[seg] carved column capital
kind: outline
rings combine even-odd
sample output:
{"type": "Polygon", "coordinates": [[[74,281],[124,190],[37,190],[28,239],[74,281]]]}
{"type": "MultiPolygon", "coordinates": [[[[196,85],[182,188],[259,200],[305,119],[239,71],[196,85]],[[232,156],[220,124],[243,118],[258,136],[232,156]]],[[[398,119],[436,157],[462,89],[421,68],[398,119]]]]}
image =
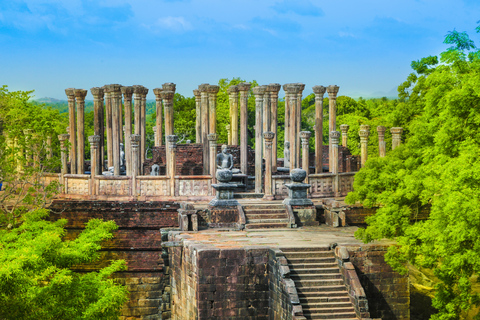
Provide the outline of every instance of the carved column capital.
{"type": "Polygon", "coordinates": [[[268,143],[272,143],[273,140],[275,136],[275,133],[270,131],[266,131],[268,132],[263,132],[263,136],[266,142],[268,143]]]}
{"type": "Polygon", "coordinates": [[[267,86],[267,91],[270,91],[268,92],[275,94],[276,92],[277,96],[280,89],[281,89],[281,85],[277,83],[272,83],[268,85],[267,86]]]}
{"type": "Polygon", "coordinates": [[[311,136],[311,132],[309,131],[301,131],[300,134],[301,139],[302,143],[302,146],[309,146],[309,140],[311,136]]]}
{"type": "Polygon", "coordinates": [[[401,127],[392,127],[390,130],[390,131],[392,134],[393,135],[401,135],[403,132],[403,128],[401,127]]]}
{"type": "Polygon", "coordinates": [[[319,85],[315,85],[317,86],[312,87],[313,91],[316,96],[318,95],[322,97],[322,99],[324,94],[325,94],[327,88],[323,86],[319,85]]]}
{"type": "Polygon", "coordinates": [[[207,92],[211,95],[216,95],[219,91],[219,86],[217,85],[209,85],[207,89],[207,92]]]}
{"type": "Polygon", "coordinates": [[[69,140],[70,136],[69,134],[61,134],[57,136],[59,137],[58,138],[61,143],[65,142],[65,141],[69,140]]]}
{"type": "Polygon", "coordinates": [[[91,149],[92,148],[96,147],[98,148],[101,138],[99,135],[92,135],[88,137],[88,141],[89,141],[91,149]]]}
{"type": "Polygon", "coordinates": [[[98,87],[94,87],[90,89],[90,90],[93,96],[95,101],[103,100],[104,96],[104,88],[98,87]]]}
{"type": "Polygon", "coordinates": [[[335,85],[329,85],[327,88],[327,92],[330,99],[336,99],[339,90],[339,86],[335,85]]]}
{"type": "Polygon", "coordinates": [[[84,89],[75,89],[74,92],[76,99],[80,101],[84,101],[88,91],[84,89]]]}
{"type": "Polygon", "coordinates": [[[134,92],[134,87],[132,86],[122,86],[121,89],[121,91],[125,98],[129,98],[131,99],[134,92]]]}
{"type": "Polygon", "coordinates": [[[299,90],[299,94],[303,94],[302,93],[305,87],[305,84],[301,83],[297,83],[296,85],[298,86],[299,90]]]}
{"type": "Polygon", "coordinates": [[[377,132],[379,137],[383,137],[385,136],[386,128],[385,126],[377,126],[377,132]]]}
{"type": "Polygon", "coordinates": [[[253,90],[253,94],[256,96],[256,99],[262,99],[262,97],[266,90],[266,86],[262,85],[263,86],[257,86],[252,89],[253,90]]]}
{"type": "Polygon", "coordinates": [[[289,84],[285,84],[283,87],[287,94],[296,95],[299,93],[300,93],[301,85],[297,83],[291,83],[289,84]]]}
{"type": "Polygon", "coordinates": [[[69,100],[75,99],[75,89],[73,88],[68,88],[64,90],[66,91],[65,92],[69,100]]]}
{"type": "Polygon", "coordinates": [[[196,100],[199,99],[200,99],[201,95],[201,94],[200,90],[196,89],[194,89],[193,92],[194,95],[196,100]]]}
{"type": "Polygon", "coordinates": [[[330,137],[332,145],[338,145],[339,143],[340,136],[340,132],[338,131],[331,131],[330,133],[330,137]]]}
{"type": "Polygon", "coordinates": [[[367,142],[369,134],[370,134],[370,126],[368,125],[361,125],[359,130],[359,134],[360,136],[361,142],[367,142]]]}
{"type": "Polygon", "coordinates": [[[214,133],[211,133],[207,135],[207,140],[208,138],[209,143],[216,143],[216,142],[218,138],[218,134],[214,133]]]}
{"type": "Polygon", "coordinates": [[[134,147],[138,148],[139,146],[139,144],[141,140],[141,135],[137,134],[131,134],[130,136],[131,142],[131,146],[134,147]]]}
{"type": "Polygon", "coordinates": [[[155,88],[153,89],[153,93],[154,93],[156,97],[156,101],[161,101],[163,99],[162,96],[163,89],[161,88],[155,88]]]}
{"type": "Polygon", "coordinates": [[[165,83],[162,85],[162,89],[165,91],[171,91],[175,92],[176,88],[176,85],[173,83],[165,83]]]}
{"type": "Polygon", "coordinates": [[[239,90],[238,87],[239,86],[234,85],[230,86],[227,90],[227,93],[231,96],[238,95],[239,90]]]}
{"type": "MultiPolygon", "coordinates": [[[[169,101],[173,100],[175,92],[173,91],[162,91],[161,95],[162,97],[162,99],[169,101]]],[[[167,107],[167,105],[164,106],[167,107]]]]}
{"type": "Polygon", "coordinates": [[[210,84],[206,83],[202,83],[204,84],[200,84],[198,87],[198,90],[201,92],[199,93],[208,92],[208,87],[209,89],[210,84]]]}
{"type": "Polygon", "coordinates": [[[168,135],[166,138],[168,143],[169,149],[175,149],[177,146],[178,136],[174,135],[168,135]]]}
{"type": "Polygon", "coordinates": [[[143,93],[143,89],[144,87],[140,85],[134,85],[133,88],[133,93],[137,96],[141,96],[143,93]]]}
{"type": "Polygon", "coordinates": [[[340,125],[340,129],[342,133],[342,135],[347,134],[349,129],[349,125],[345,124],[341,124],[343,125],[340,125]]]}
{"type": "Polygon", "coordinates": [[[237,86],[239,91],[240,91],[241,94],[249,91],[251,87],[251,84],[246,82],[242,82],[244,83],[239,83],[237,86]]]}

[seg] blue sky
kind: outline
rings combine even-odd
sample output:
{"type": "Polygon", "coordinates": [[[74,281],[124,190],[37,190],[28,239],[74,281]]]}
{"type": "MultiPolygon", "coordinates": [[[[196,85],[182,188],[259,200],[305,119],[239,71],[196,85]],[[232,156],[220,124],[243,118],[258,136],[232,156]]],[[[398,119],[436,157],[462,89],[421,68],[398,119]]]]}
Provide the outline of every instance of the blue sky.
{"type": "MultiPolygon", "coordinates": [[[[107,0],[98,1],[82,0],[0,0],[0,84],[7,84],[10,90],[35,90],[35,98],[48,97],[66,99],[64,89],[70,87],[88,89],[110,83],[126,85],[140,84],[152,89],[166,82],[177,83],[177,92],[187,96],[201,83],[217,83],[220,78],[240,77],[248,81],[256,80],[261,84],[299,82],[306,83],[305,95],[312,92],[311,86],[336,84],[340,86],[339,94],[354,96],[396,96],[396,88],[411,73],[410,62],[426,56],[439,54],[447,48],[443,41],[447,32],[452,30],[467,31],[472,39],[480,46],[480,37],[474,30],[480,17],[480,0],[363,0],[343,0],[331,1],[297,0],[107,0]]],[[[151,89],[148,98],[155,98],[151,89]]],[[[86,99],[92,99],[90,92],[86,99]]]]}

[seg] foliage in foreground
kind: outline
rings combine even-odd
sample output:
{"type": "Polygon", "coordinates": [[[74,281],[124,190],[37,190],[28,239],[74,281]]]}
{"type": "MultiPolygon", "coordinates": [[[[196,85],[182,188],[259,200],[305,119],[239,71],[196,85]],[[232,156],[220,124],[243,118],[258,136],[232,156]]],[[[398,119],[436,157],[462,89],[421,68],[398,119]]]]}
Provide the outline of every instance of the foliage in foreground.
{"type": "MultiPolygon", "coordinates": [[[[476,282],[480,269],[480,164],[480,62],[477,51],[467,55],[462,50],[475,49],[467,40],[466,45],[458,44],[441,55],[441,65],[437,65],[438,60],[431,57],[411,63],[416,72],[398,89],[408,108],[415,111],[415,115],[405,126],[410,135],[405,144],[383,158],[370,159],[356,177],[353,193],[346,198],[351,204],[359,200],[366,206],[379,206],[377,213],[367,219],[368,227],[357,232],[357,236],[367,242],[385,237],[396,239],[399,245],[390,248],[386,256],[387,261],[400,272],[406,272],[405,263],[409,262],[417,266],[432,269],[440,282],[436,285],[436,291],[433,305],[439,312],[430,318],[436,320],[449,320],[460,319],[460,315],[480,302],[478,293],[472,291],[472,283],[476,282]],[[430,207],[430,217],[424,221],[416,221],[417,214],[425,207],[430,207]]],[[[451,44],[453,40],[466,41],[465,34],[461,36],[447,38],[445,42],[451,44]]]]}

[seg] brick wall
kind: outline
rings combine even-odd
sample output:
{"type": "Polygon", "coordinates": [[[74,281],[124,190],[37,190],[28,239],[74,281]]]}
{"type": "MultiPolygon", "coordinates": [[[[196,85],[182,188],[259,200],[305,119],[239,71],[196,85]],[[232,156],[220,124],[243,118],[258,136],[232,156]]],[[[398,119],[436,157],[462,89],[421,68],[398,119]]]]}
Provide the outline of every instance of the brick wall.
{"type": "Polygon", "coordinates": [[[126,285],[130,293],[130,299],[123,308],[121,319],[129,320],[140,319],[160,320],[159,309],[162,299],[161,295],[167,282],[164,273],[164,262],[161,256],[161,235],[159,229],[178,226],[177,211],[179,204],[172,202],[162,201],[140,202],[88,201],[71,201],[64,200],[52,202],[51,209],[61,214],[51,214],[52,219],[63,218],[68,219],[67,230],[67,239],[74,239],[81,231],[89,219],[96,218],[115,221],[119,227],[114,238],[102,244],[102,249],[99,262],[79,266],[77,271],[94,271],[108,265],[111,259],[126,259],[128,270],[115,275],[119,283],[126,285]]]}

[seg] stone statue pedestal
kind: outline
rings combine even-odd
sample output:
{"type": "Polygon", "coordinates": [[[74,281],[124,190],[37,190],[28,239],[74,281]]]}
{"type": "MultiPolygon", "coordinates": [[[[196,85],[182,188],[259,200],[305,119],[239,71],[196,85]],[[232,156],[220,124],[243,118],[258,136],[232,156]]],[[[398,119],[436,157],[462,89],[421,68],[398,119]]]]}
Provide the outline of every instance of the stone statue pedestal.
{"type": "Polygon", "coordinates": [[[216,172],[216,178],[219,183],[215,184],[212,184],[212,186],[216,191],[216,197],[210,201],[209,205],[215,207],[230,207],[238,205],[238,201],[234,198],[234,191],[237,187],[237,184],[229,183],[231,180],[233,175],[231,170],[227,169],[221,169],[216,172]]]}
{"type": "Polygon", "coordinates": [[[305,179],[307,174],[305,170],[297,168],[290,171],[290,176],[293,183],[287,184],[284,185],[288,188],[288,196],[283,202],[283,204],[293,206],[313,206],[313,202],[307,198],[307,190],[312,186],[309,184],[303,183],[304,179],[305,179]]]}

